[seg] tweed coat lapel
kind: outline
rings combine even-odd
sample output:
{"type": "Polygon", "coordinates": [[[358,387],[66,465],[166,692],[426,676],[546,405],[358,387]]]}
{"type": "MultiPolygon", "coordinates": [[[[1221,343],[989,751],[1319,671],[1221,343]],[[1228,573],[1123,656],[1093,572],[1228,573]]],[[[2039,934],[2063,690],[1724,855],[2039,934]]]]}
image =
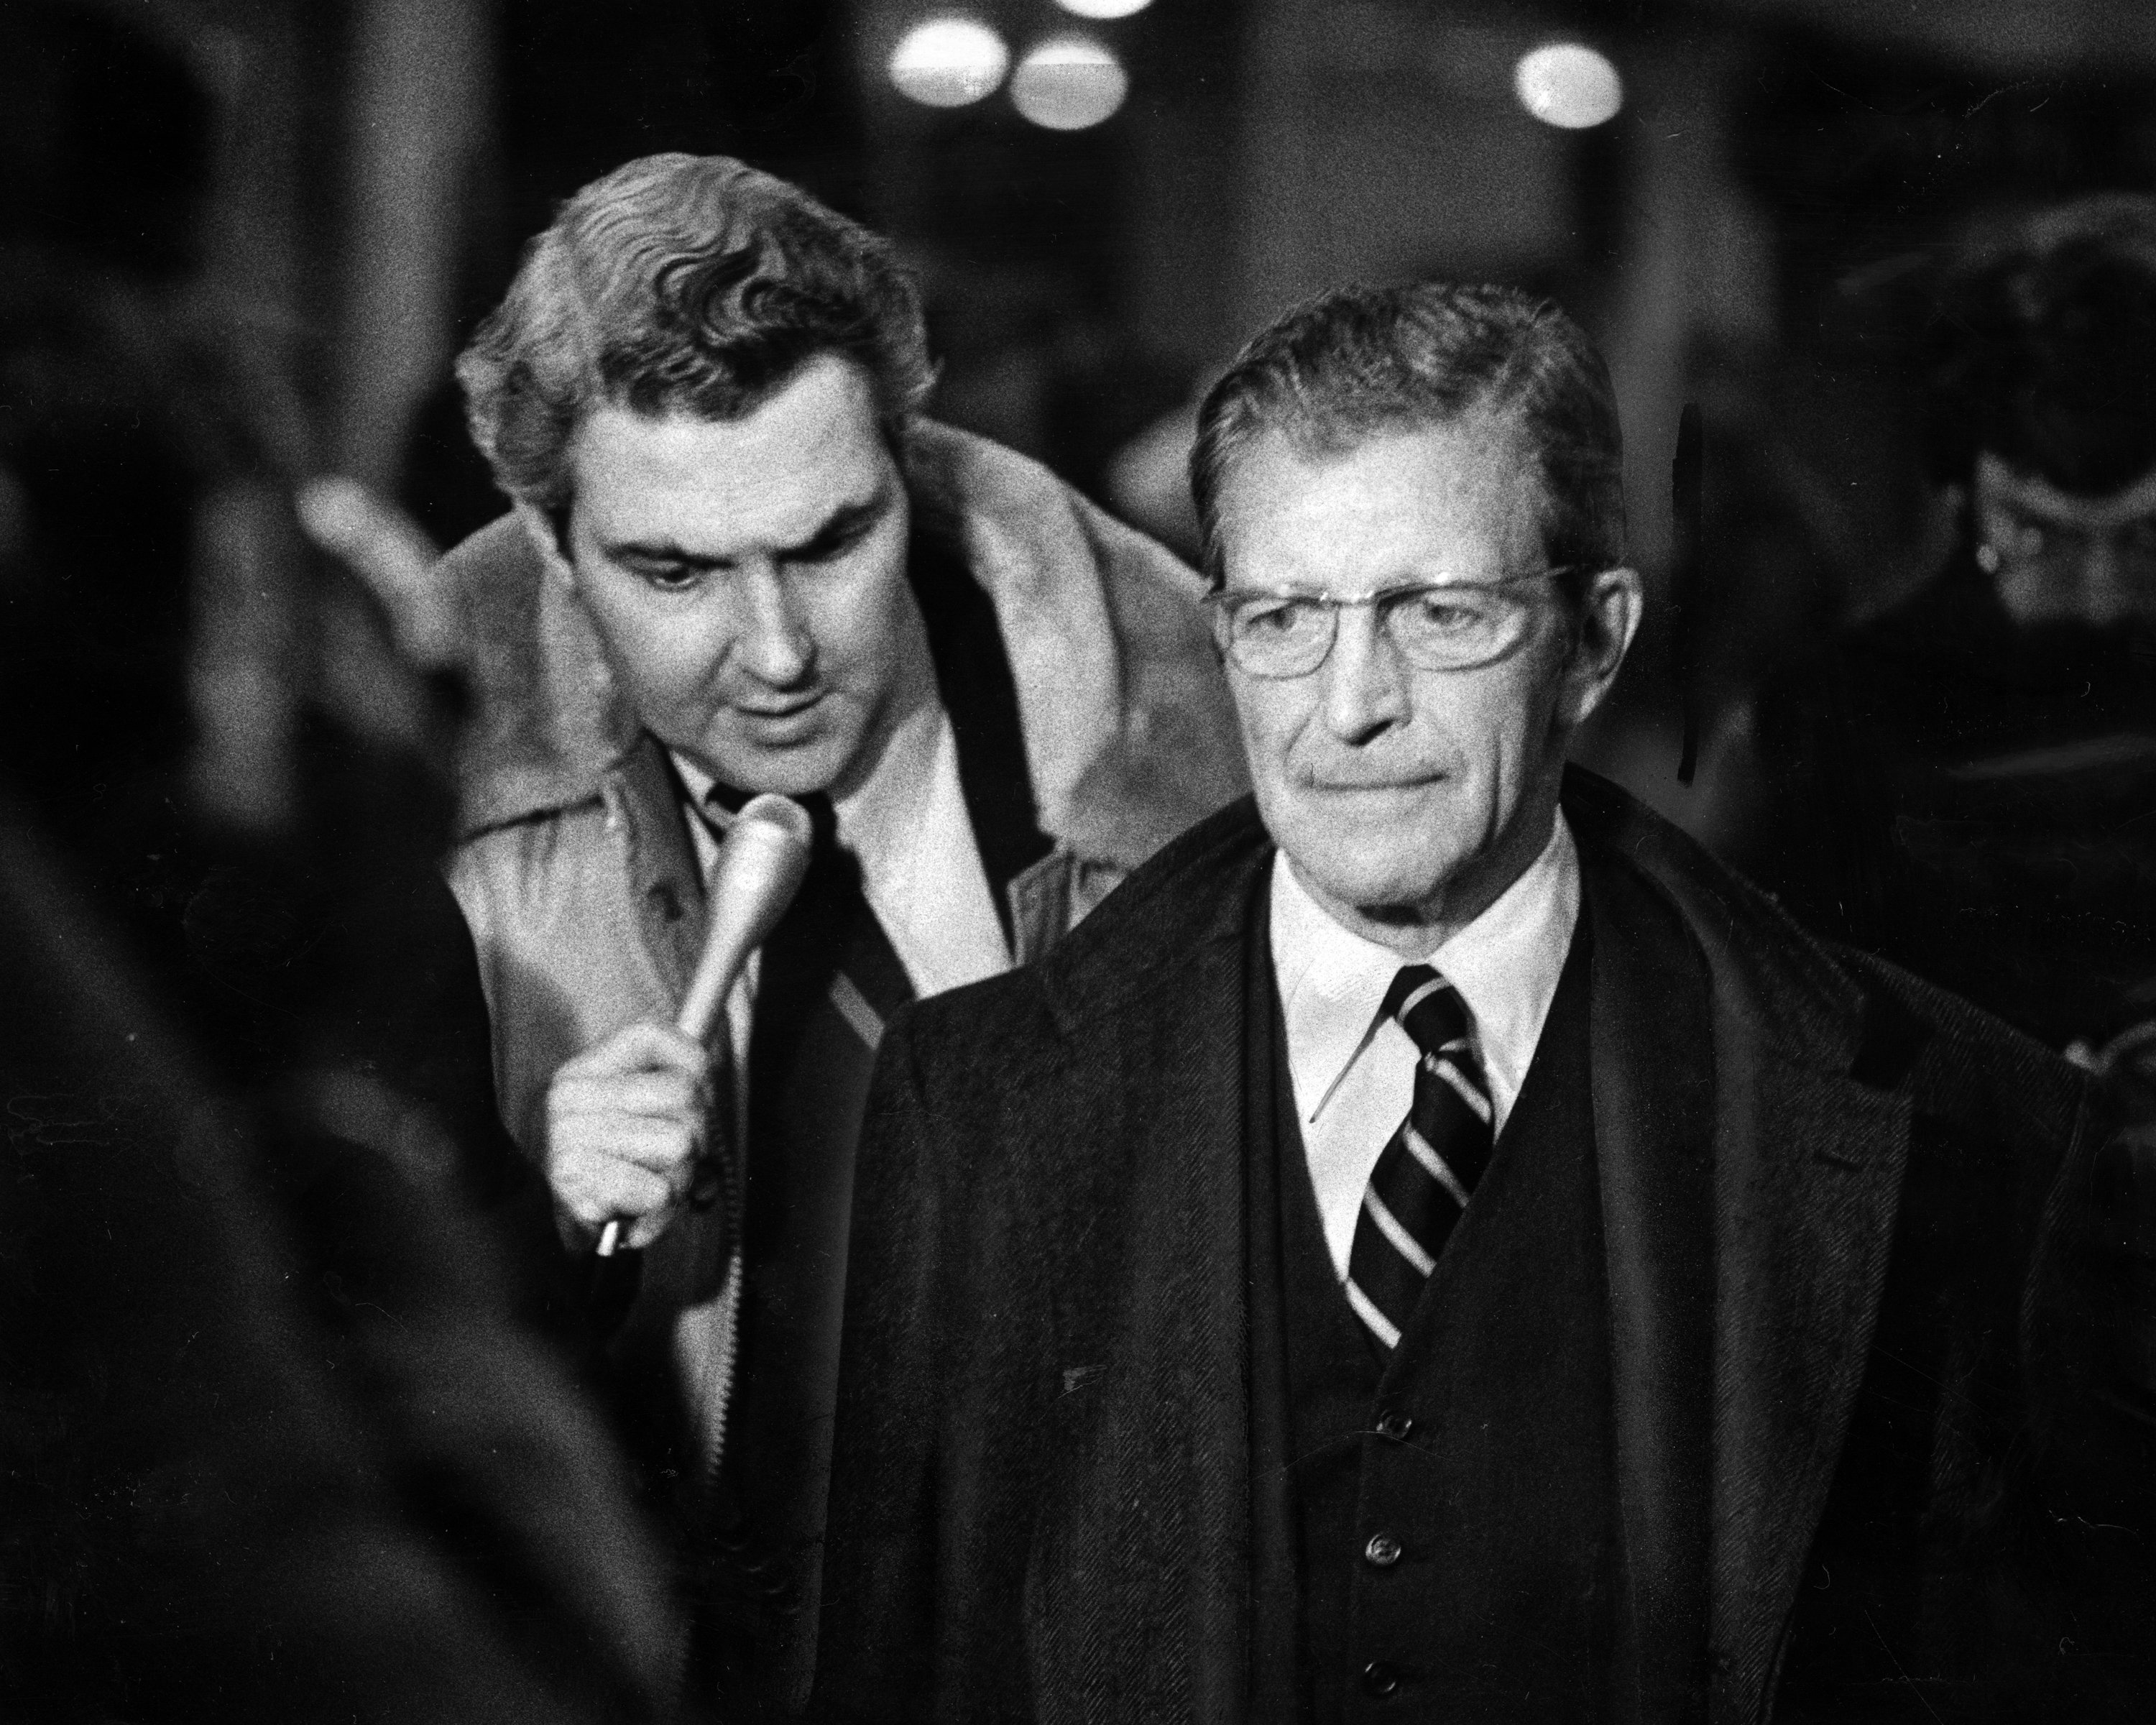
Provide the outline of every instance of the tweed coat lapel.
{"type": "Polygon", "coordinates": [[[1644,1722],[1699,1717],[1704,1703],[1712,1395],[1713,1076],[1708,979],[1701,954],[1671,906],[1642,877],[1583,847],[1584,899],[1592,937],[1590,1046],[1595,1146],[1609,1303],[1614,1450],[1624,1567],[1612,1717],[1644,1722]]]}
{"type": "Polygon", "coordinates": [[[1907,1161],[1912,1112],[1909,1098],[1782,1057],[1753,1026],[1735,1024],[1726,1009],[1717,1011],[1717,1201],[1719,1296],[1716,1330],[1711,1639],[1712,1720],[1744,1722],[1765,1717],[1799,1581],[1844,1443],[1877,1319],[1907,1161]]]}
{"type": "MultiPolygon", "coordinates": [[[[1718,1722],[1763,1718],[1804,1560],[1840,1457],[1876,1324],[1897,1222],[1912,1115],[1910,1098],[1889,1085],[1904,1071],[1871,1070],[1876,1004],[1851,975],[1770,904],[1704,859],[1687,839],[1577,770],[1567,776],[1566,809],[1587,850],[1623,858],[1681,916],[1709,978],[1712,1052],[1711,1455],[1707,1476],[1709,1717],[1718,1722]]],[[[1620,1369],[1638,1401],[1636,1438],[1659,1427],[1680,1445],[1695,1440],[1682,1404],[1692,1392],[1701,1265],[1665,1255],[1679,1244],[1654,1189],[1667,1181],[1638,1170],[1631,1197],[1620,1192],[1644,1239],[1660,1240],[1639,1255],[1649,1296],[1620,1327],[1660,1312],[1646,1327],[1657,1347],[1620,1369]]],[[[1659,1559],[1680,1552],[1691,1511],[1683,1469],[1666,1462],[1628,1485],[1649,1487],[1625,1509],[1644,1514],[1659,1559]]],[[[1607,1156],[1602,1060],[1597,1058],[1597,1153],[1607,1156]]]]}
{"type": "Polygon", "coordinates": [[[1248,1660],[1249,1497],[1248,1308],[1243,1141],[1244,918],[1271,852],[1255,823],[1229,819],[1229,852],[1161,906],[1163,962],[1132,973],[1091,980],[1056,1002],[1065,1034],[1081,1053],[1094,1113],[1072,1127],[1091,1143],[1113,1146],[1121,1198],[1106,1224],[1118,1231],[1059,1306],[1061,1382],[1053,1501],[1045,1503],[1028,1576],[1026,1609],[1042,1721],[1183,1720],[1229,1725],[1244,1718],[1248,1660]]]}

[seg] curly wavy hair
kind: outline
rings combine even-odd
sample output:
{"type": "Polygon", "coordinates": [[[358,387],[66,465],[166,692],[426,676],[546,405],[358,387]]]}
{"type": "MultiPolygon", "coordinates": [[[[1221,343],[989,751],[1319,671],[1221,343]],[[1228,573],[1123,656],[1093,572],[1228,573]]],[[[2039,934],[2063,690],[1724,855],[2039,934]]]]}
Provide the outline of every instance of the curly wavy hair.
{"type": "Polygon", "coordinates": [[[933,383],[918,289],[889,244],[788,183],[726,157],[662,154],[634,160],[580,190],[528,248],[505,300],[481,326],[456,365],[472,434],[505,492],[561,521],[571,501],[568,448],[584,418],[603,405],[654,417],[680,413],[722,421],[750,413],[814,357],[831,352],[856,362],[868,376],[886,433],[895,439],[933,383]]]}

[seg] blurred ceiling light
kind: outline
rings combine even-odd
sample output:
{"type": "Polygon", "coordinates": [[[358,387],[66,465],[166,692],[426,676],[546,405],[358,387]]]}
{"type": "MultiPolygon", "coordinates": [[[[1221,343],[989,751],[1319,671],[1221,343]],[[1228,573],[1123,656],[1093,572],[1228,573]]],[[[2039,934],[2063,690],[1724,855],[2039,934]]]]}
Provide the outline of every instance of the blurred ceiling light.
{"type": "Polygon", "coordinates": [[[1563,129],[1587,129],[1604,124],[1618,112],[1623,103],[1623,88],[1616,68],[1605,56],[1583,44],[1566,43],[1542,46],[1522,56],[1514,69],[1514,86],[1519,100],[1534,118],[1563,129]]]}
{"type": "Polygon", "coordinates": [[[1128,92],[1128,78],[1117,57],[1106,46],[1086,37],[1057,37],[1040,43],[1024,54],[1012,77],[1012,99],[1022,116],[1050,131],[1078,131],[1099,124],[1117,110],[1128,92]]]}
{"type": "Polygon", "coordinates": [[[896,90],[909,99],[932,107],[955,108],[974,103],[992,94],[1002,82],[1009,63],[1009,51],[1002,38],[988,26],[968,18],[941,17],[926,20],[908,31],[894,49],[889,64],[889,74],[896,90]]]}
{"type": "Polygon", "coordinates": [[[1134,15],[1151,3],[1151,0],[1056,0],[1056,3],[1063,9],[1078,17],[1094,21],[1116,20],[1134,15]]]}

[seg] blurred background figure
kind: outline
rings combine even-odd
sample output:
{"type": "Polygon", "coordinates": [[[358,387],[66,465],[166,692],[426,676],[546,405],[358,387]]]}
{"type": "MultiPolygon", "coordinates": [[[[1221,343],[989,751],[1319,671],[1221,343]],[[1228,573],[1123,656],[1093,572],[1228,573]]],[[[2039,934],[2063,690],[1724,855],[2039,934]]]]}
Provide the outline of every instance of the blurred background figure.
{"type": "Polygon", "coordinates": [[[2156,1014],[2156,200],[2114,194],[1994,219],[1967,239],[1941,277],[1928,350],[1929,468],[1954,531],[1940,567],[1915,589],[1792,669],[1762,707],[1758,734],[1774,819],[1759,823],[1750,861],[1817,926],[1907,963],[2057,1046],[2091,1050],[2156,1014]]]}
{"type": "Polygon", "coordinates": [[[483,1005],[469,942],[434,865],[444,837],[454,691],[399,653],[392,619],[360,580],[307,549],[290,499],[319,458],[311,408],[275,345],[242,341],[203,258],[223,111],[173,42],[97,8],[23,3],[0,13],[0,1713],[18,1719],[619,1719],[657,1716],[671,1681],[672,1617],[609,1441],[576,1384],[544,1208],[495,1122],[483,1005]]]}

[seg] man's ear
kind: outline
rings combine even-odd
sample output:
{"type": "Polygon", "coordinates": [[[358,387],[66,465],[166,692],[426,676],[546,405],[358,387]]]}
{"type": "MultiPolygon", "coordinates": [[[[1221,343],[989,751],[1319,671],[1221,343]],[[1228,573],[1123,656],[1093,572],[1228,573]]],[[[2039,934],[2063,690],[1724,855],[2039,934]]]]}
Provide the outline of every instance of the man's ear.
{"type": "Polygon", "coordinates": [[[1644,585],[1639,572],[1628,567],[1602,570],[1592,576],[1578,617],[1571,658],[1566,668],[1559,715],[1568,728],[1583,722],[1601,703],[1614,684],[1640,624],[1644,611],[1644,585]]]}
{"type": "Polygon", "coordinates": [[[549,574],[572,592],[576,585],[574,570],[567,557],[563,542],[566,528],[567,511],[557,518],[529,502],[519,500],[513,507],[526,535],[549,574]]]}

